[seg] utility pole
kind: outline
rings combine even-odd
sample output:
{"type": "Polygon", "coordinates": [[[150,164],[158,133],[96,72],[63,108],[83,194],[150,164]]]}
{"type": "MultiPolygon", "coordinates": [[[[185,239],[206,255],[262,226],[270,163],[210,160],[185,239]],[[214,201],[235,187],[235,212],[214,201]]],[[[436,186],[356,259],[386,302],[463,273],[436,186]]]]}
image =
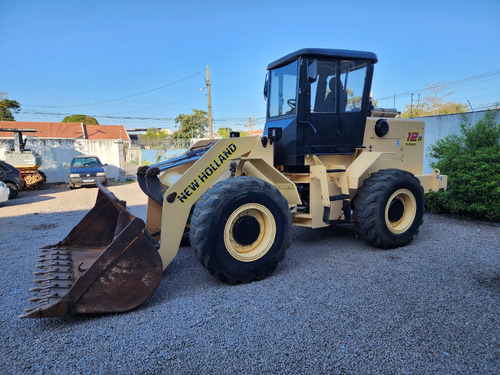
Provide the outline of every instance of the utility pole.
{"type": "Polygon", "coordinates": [[[420,98],[420,94],[418,94],[417,104],[416,111],[416,117],[418,117],[419,104],[420,98]]]}
{"type": "Polygon", "coordinates": [[[251,124],[251,117],[249,117],[249,123],[248,124],[249,128],[249,132],[250,134],[249,135],[251,136],[251,129],[252,131],[251,124]]]}
{"type": "Polygon", "coordinates": [[[411,93],[411,99],[410,114],[410,118],[413,118],[413,95],[415,94],[411,93]]]}
{"type": "Polygon", "coordinates": [[[211,89],[210,76],[209,67],[207,64],[206,69],[206,84],[207,88],[208,104],[208,110],[209,130],[209,138],[212,139],[212,116],[211,95],[211,89]]]}

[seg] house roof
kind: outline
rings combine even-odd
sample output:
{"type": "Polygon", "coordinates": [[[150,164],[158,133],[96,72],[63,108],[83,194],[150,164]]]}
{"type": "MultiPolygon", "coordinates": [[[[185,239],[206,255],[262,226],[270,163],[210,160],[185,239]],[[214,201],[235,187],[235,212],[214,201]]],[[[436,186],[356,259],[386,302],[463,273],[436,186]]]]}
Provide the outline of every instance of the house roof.
{"type": "Polygon", "coordinates": [[[86,130],[87,139],[121,139],[125,141],[130,141],[130,138],[124,127],[125,126],[107,125],[84,125],[86,130]]]}
{"type": "MultiPolygon", "coordinates": [[[[87,125],[80,123],[52,122],[24,122],[0,121],[0,128],[36,129],[37,133],[29,133],[29,135],[38,138],[73,138],[90,139],[121,139],[124,141],[131,141],[123,125],[87,125]]],[[[0,138],[13,138],[14,134],[11,132],[0,132],[0,138]]]]}

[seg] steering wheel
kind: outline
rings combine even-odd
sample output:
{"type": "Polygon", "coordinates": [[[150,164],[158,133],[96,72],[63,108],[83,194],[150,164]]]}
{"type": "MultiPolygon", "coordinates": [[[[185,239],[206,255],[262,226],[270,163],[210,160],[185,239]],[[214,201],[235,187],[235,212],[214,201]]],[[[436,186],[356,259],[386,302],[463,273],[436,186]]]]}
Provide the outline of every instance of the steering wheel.
{"type": "Polygon", "coordinates": [[[289,99],[288,98],[287,103],[291,108],[295,110],[296,106],[296,100],[294,99],[289,99]]]}

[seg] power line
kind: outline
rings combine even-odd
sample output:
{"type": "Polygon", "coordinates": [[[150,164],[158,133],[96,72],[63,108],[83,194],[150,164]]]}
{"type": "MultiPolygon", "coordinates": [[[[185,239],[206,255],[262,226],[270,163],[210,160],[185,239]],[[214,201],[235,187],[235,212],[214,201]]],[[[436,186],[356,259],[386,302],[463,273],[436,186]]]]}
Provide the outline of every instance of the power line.
{"type": "MultiPolygon", "coordinates": [[[[491,80],[496,78],[496,77],[500,76],[500,70],[494,70],[496,71],[489,72],[459,80],[450,82],[445,82],[443,85],[446,87],[457,87],[455,86],[461,87],[475,83],[478,83],[491,80]],[[472,82],[477,81],[479,82],[472,82]]],[[[429,88],[414,90],[399,94],[396,94],[380,98],[375,99],[379,101],[397,98],[407,97],[413,94],[425,92],[431,90],[429,88]]]]}
{"type": "Polygon", "coordinates": [[[28,104],[24,106],[30,107],[49,108],[63,108],[72,107],[89,106],[102,104],[119,101],[146,94],[155,91],[168,87],[191,78],[201,73],[196,73],[181,79],[174,82],[169,83],[156,88],[145,91],[127,96],[119,98],[102,101],[90,103],[81,104],[67,105],[50,106],[30,105],[28,104]]]}
{"type": "MultiPolygon", "coordinates": [[[[98,115],[90,114],[88,115],[97,118],[115,119],[132,120],[141,120],[164,121],[174,121],[176,118],[162,117],[144,117],[122,116],[102,115],[98,115]]],[[[25,110],[23,113],[31,115],[36,115],[59,116],[67,116],[72,115],[68,113],[54,112],[49,112],[29,110],[25,110]]],[[[216,122],[239,121],[248,121],[247,117],[237,118],[232,117],[230,118],[214,118],[213,121],[216,122]]],[[[265,120],[264,116],[255,119],[258,120],[265,120]]]]}

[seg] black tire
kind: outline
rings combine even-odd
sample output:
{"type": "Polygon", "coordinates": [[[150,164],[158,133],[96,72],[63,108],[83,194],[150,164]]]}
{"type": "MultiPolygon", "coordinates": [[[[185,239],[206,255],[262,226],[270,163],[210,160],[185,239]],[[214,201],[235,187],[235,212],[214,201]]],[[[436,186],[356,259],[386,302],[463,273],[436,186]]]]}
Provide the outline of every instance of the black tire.
{"type": "Polygon", "coordinates": [[[263,279],[273,272],[279,262],[283,260],[290,243],[291,221],[291,213],[286,198],[272,185],[258,178],[241,176],[227,179],[217,183],[203,195],[196,205],[191,220],[190,241],[201,264],[211,273],[221,280],[233,284],[250,282],[263,279]]]}
{"type": "Polygon", "coordinates": [[[19,190],[18,189],[16,185],[12,183],[5,183],[5,184],[9,189],[10,191],[9,196],[9,200],[12,199],[16,198],[18,195],[19,190]]]}
{"type": "Polygon", "coordinates": [[[186,226],[184,229],[183,235],[181,239],[180,246],[181,247],[189,247],[191,246],[190,237],[190,232],[191,220],[192,216],[195,206],[192,206],[189,214],[186,226]]]}
{"type": "Polygon", "coordinates": [[[403,246],[411,242],[413,238],[418,232],[419,228],[423,221],[424,206],[425,202],[423,189],[418,179],[409,172],[397,169],[386,169],[372,174],[363,184],[354,201],[354,226],[359,236],[374,247],[388,249],[403,246]]]}
{"type": "Polygon", "coordinates": [[[183,234],[182,239],[181,237],[180,247],[190,247],[191,245],[190,239],[189,236],[189,228],[186,227],[183,234]]]}
{"type": "Polygon", "coordinates": [[[75,189],[75,186],[70,180],[69,185],[70,189],[75,189]]]}

